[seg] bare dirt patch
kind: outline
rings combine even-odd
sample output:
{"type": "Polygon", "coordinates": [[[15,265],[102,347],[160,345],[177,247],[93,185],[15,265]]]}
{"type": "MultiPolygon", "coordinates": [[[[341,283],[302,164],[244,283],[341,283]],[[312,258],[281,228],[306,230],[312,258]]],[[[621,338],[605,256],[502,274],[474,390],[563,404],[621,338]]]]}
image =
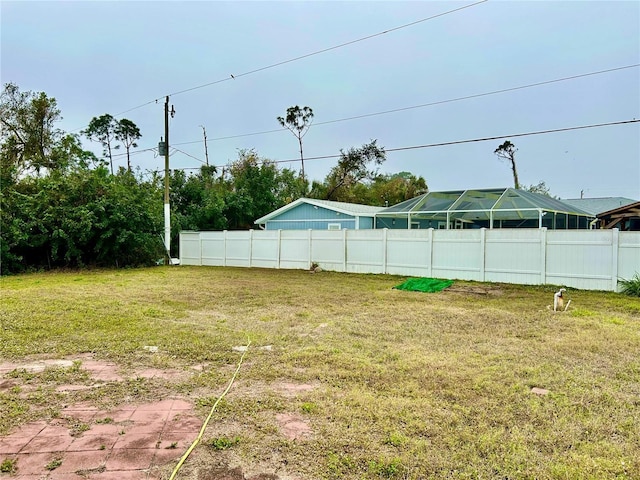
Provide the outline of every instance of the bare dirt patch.
{"type": "Polygon", "coordinates": [[[312,435],[312,430],[306,421],[298,414],[282,413],[280,414],[276,414],[276,419],[285,437],[290,440],[300,440],[310,438],[312,435]]]}
{"type": "Polygon", "coordinates": [[[238,466],[238,467],[231,468],[227,466],[218,466],[214,467],[203,467],[198,470],[198,480],[280,480],[280,477],[274,474],[261,473],[256,475],[246,476],[245,475],[242,468],[238,466]]]}
{"type": "Polygon", "coordinates": [[[455,284],[442,291],[446,293],[461,294],[469,294],[481,296],[500,296],[504,295],[504,291],[498,287],[493,287],[484,285],[480,286],[468,285],[457,285],[455,284]]]}
{"type": "Polygon", "coordinates": [[[310,384],[302,384],[285,382],[274,385],[278,390],[286,396],[296,396],[302,393],[313,391],[317,386],[310,384]]]}

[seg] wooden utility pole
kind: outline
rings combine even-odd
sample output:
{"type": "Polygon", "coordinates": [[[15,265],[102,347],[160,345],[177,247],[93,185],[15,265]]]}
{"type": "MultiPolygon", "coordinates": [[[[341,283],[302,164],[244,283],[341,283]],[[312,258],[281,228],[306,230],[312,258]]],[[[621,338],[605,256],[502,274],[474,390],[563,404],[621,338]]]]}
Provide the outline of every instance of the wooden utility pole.
{"type": "Polygon", "coordinates": [[[201,125],[201,126],[203,130],[204,140],[205,154],[206,166],[209,166],[208,155],[207,142],[207,138],[206,131],[205,127],[201,125]]]}
{"type": "Polygon", "coordinates": [[[171,238],[170,215],[169,184],[169,96],[166,96],[166,99],[164,109],[165,133],[165,161],[164,204],[165,247],[167,254],[167,259],[165,260],[165,264],[171,264],[171,254],[170,250],[171,238]]]}

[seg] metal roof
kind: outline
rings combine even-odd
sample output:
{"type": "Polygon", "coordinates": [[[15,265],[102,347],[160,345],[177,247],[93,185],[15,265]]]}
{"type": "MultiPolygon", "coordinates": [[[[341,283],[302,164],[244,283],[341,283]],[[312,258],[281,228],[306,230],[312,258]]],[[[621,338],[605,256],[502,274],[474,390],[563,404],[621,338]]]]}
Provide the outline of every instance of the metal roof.
{"type": "Polygon", "coordinates": [[[424,218],[437,218],[447,214],[452,218],[470,219],[488,219],[490,216],[495,219],[507,219],[516,216],[520,218],[537,218],[540,212],[547,212],[562,213],[593,218],[595,215],[551,197],[544,195],[511,188],[497,188],[495,189],[479,189],[438,192],[430,192],[385,209],[376,214],[380,217],[388,217],[409,215],[424,218]]]}
{"type": "Polygon", "coordinates": [[[606,197],[602,198],[591,198],[571,199],[561,200],[570,205],[577,207],[594,215],[597,215],[604,212],[635,203],[637,201],[635,200],[623,197],[606,197]]]}
{"type": "Polygon", "coordinates": [[[363,216],[374,217],[375,214],[383,210],[385,207],[380,207],[342,202],[304,198],[300,198],[256,220],[254,224],[262,224],[295,207],[303,203],[324,208],[344,214],[354,216],[363,216]]]}

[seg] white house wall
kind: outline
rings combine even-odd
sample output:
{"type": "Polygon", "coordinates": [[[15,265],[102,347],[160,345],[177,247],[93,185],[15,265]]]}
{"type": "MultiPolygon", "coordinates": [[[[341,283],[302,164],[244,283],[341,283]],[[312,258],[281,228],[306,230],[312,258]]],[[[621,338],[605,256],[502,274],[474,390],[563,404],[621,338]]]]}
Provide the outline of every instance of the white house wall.
{"type": "Polygon", "coordinates": [[[640,232],[619,232],[615,230],[588,230],[556,231],[543,229],[415,230],[383,230],[344,230],[340,231],[314,230],[186,232],[180,233],[180,259],[182,265],[234,266],[292,269],[307,269],[315,262],[326,270],[357,273],[375,273],[525,284],[549,284],[570,286],[581,289],[616,290],[618,278],[632,278],[640,269],[640,232]]]}

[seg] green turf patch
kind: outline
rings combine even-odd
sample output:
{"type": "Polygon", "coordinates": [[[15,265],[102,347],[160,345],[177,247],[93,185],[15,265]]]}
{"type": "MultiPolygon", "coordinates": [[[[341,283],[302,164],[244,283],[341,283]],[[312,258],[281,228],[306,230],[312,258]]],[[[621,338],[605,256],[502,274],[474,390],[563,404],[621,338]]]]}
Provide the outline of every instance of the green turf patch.
{"type": "Polygon", "coordinates": [[[429,292],[430,293],[442,291],[450,286],[454,283],[452,280],[446,280],[430,278],[410,278],[401,284],[394,287],[395,289],[411,291],[429,292]]]}

